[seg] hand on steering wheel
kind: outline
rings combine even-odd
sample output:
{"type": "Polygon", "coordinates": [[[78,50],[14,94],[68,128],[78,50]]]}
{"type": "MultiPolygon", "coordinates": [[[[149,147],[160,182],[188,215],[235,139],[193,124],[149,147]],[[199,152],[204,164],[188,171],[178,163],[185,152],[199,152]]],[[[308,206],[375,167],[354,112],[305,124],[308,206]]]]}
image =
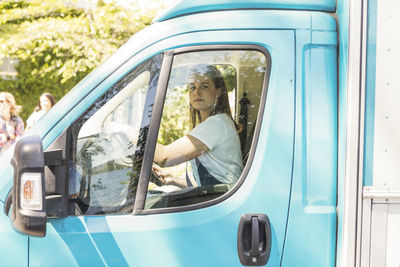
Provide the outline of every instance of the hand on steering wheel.
{"type": "Polygon", "coordinates": [[[157,165],[153,163],[152,167],[152,171],[154,175],[155,176],[164,184],[169,184],[173,182],[174,180],[171,174],[172,173],[167,172],[163,170],[157,165]]]}

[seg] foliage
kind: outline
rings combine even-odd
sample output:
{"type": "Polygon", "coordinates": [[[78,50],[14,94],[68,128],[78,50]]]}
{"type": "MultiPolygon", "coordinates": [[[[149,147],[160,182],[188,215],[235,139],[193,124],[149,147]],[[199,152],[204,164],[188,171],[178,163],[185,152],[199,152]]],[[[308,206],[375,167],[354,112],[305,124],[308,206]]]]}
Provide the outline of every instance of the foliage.
{"type": "Polygon", "coordinates": [[[154,10],[145,9],[134,10],[111,3],[98,2],[96,7],[92,8],[82,6],[82,1],[34,0],[9,1],[0,1],[0,59],[6,57],[16,59],[19,63],[16,68],[18,74],[17,79],[0,79],[0,91],[8,91],[14,94],[18,104],[23,105],[22,118],[26,119],[36,105],[40,94],[44,92],[51,92],[58,100],[79,81],[120,47],[133,34],[150,24],[154,15],[154,10]]]}
{"type": "Polygon", "coordinates": [[[158,138],[158,142],[165,145],[169,144],[181,137],[187,134],[189,130],[189,102],[188,95],[187,86],[179,86],[174,88],[170,88],[167,93],[161,120],[159,134],[158,138]]]}

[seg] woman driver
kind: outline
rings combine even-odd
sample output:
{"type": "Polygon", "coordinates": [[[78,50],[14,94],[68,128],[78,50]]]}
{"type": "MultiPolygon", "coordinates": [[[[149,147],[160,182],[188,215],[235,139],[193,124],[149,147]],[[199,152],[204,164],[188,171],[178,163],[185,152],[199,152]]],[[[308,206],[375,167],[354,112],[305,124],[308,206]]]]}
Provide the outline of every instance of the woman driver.
{"type": "MultiPolygon", "coordinates": [[[[154,159],[155,162],[161,166],[166,167],[176,165],[190,160],[192,165],[193,175],[198,185],[205,185],[225,183],[235,183],[239,178],[242,172],[243,168],[242,158],[239,138],[237,133],[236,124],[233,119],[231,114],[226,86],[223,77],[216,67],[211,65],[197,65],[190,70],[188,83],[190,106],[190,111],[191,131],[185,136],[166,146],[157,143],[154,159]]],[[[164,179],[168,183],[178,183],[171,176],[164,179]]]]}

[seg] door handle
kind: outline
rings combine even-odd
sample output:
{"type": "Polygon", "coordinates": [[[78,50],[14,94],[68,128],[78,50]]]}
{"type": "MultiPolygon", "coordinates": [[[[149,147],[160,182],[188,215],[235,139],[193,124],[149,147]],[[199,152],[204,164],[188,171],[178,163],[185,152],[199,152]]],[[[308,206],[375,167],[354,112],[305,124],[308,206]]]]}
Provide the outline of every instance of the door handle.
{"type": "Polygon", "coordinates": [[[239,258],[242,265],[249,266],[261,266],[267,264],[270,255],[271,247],[271,233],[270,222],[268,216],[264,214],[245,214],[241,217],[239,225],[237,245],[238,249],[239,258]]]}

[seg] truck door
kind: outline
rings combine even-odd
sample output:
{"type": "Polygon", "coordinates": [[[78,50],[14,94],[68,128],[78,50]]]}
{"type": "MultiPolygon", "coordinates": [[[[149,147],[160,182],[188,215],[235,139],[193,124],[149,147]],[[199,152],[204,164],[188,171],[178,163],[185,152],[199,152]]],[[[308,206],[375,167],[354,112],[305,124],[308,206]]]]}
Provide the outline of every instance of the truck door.
{"type": "MultiPolygon", "coordinates": [[[[128,266],[242,266],[238,254],[248,255],[250,264],[260,264],[262,253],[268,253],[268,266],[280,266],[286,231],[293,162],[294,132],[294,30],[229,30],[188,33],[165,39],[141,51],[106,79],[70,113],[81,114],[67,130],[70,134],[71,150],[67,151],[69,166],[69,217],[48,219],[46,238],[29,238],[29,266],[128,266]],[[188,96],[189,88],[187,79],[192,67],[201,65],[214,66],[223,77],[229,109],[236,124],[240,145],[242,166],[224,176],[225,180],[212,184],[200,183],[195,171],[200,166],[188,162],[167,168],[155,165],[153,160],[157,143],[167,145],[192,131],[191,105],[188,96]],[[191,186],[168,183],[168,176],[191,186]],[[88,108],[82,113],[85,104],[88,108]]],[[[212,140],[223,128],[217,123],[208,134],[212,140]]],[[[226,152],[226,158],[234,157],[233,153],[226,152]]]]}

